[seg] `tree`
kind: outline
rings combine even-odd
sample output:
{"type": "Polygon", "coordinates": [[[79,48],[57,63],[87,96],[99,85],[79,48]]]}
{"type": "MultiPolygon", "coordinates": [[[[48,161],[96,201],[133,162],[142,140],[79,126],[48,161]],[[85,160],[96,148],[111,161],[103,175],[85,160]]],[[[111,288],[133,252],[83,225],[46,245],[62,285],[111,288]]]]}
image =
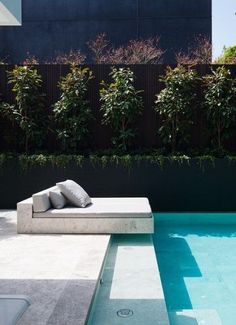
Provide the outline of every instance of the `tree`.
{"type": "Polygon", "coordinates": [[[134,86],[134,73],[128,68],[113,68],[110,74],[112,81],[109,85],[104,82],[100,83],[103,87],[100,91],[101,111],[103,115],[103,124],[111,126],[114,134],[112,141],[115,146],[124,151],[126,151],[135,135],[135,131],[133,128],[133,123],[138,114],[140,114],[143,104],[141,97],[139,95],[140,91],[137,91],[134,86]]]}
{"type": "Polygon", "coordinates": [[[59,87],[61,91],[60,99],[53,106],[53,115],[55,122],[56,133],[61,142],[64,151],[72,150],[75,153],[79,145],[84,141],[85,137],[88,133],[88,124],[92,117],[92,115],[89,103],[86,98],[87,90],[89,81],[93,78],[92,73],[88,68],[80,68],[74,64],[72,64],[69,72],[59,83],[59,87]]]}
{"type": "Polygon", "coordinates": [[[186,68],[180,65],[179,65],[174,69],[168,66],[165,76],[159,79],[165,83],[165,88],[157,95],[157,99],[155,102],[155,111],[161,116],[161,126],[158,130],[164,144],[171,146],[171,151],[174,152],[182,145],[189,142],[189,131],[190,127],[193,123],[192,116],[197,95],[196,94],[196,84],[197,76],[195,71],[186,68]]]}
{"type": "Polygon", "coordinates": [[[204,94],[205,98],[204,103],[205,111],[209,127],[212,129],[213,138],[212,141],[215,146],[216,146],[218,151],[221,152],[223,148],[223,140],[229,137],[230,133],[231,135],[230,129],[235,120],[236,110],[236,84],[235,80],[231,76],[230,71],[224,67],[220,67],[215,71],[212,70],[212,74],[210,74],[204,77],[205,89],[204,94]]]}
{"type": "Polygon", "coordinates": [[[224,46],[222,55],[213,63],[222,64],[236,64],[236,45],[228,47],[226,47],[224,46]]]}

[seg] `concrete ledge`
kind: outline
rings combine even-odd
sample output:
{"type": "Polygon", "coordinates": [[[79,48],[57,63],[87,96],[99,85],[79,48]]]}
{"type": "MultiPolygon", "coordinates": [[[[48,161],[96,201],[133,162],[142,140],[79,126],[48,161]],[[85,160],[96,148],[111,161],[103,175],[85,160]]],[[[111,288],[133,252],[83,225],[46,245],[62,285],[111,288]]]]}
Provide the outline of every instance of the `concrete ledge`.
{"type": "Polygon", "coordinates": [[[39,233],[44,234],[60,234],[58,233],[67,234],[79,233],[84,234],[95,234],[128,233],[130,234],[135,233],[153,233],[154,229],[154,221],[153,217],[149,218],[110,218],[112,219],[106,218],[63,218],[31,218],[30,222],[23,225],[18,223],[18,233],[28,233],[35,234],[39,233]]]}

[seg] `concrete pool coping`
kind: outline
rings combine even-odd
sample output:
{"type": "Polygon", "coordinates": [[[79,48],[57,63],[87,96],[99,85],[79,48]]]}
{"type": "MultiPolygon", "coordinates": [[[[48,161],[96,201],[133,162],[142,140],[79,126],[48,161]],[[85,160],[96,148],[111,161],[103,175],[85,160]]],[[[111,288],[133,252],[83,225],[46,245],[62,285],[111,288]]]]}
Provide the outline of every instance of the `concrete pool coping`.
{"type": "MultiPolygon", "coordinates": [[[[100,283],[101,273],[105,267],[104,263],[109,255],[112,241],[110,235],[88,235],[68,234],[48,235],[16,234],[16,210],[0,210],[0,294],[17,294],[28,296],[31,300],[32,304],[23,315],[17,325],[82,325],[87,323],[90,312],[100,283]]],[[[139,281],[140,287],[136,302],[142,302],[145,307],[143,313],[150,311],[150,302],[152,305],[152,311],[159,320],[156,324],[167,325],[169,324],[164,296],[151,235],[118,235],[116,251],[116,262],[118,266],[113,273],[113,294],[117,295],[122,299],[131,301],[139,281]],[[118,286],[116,281],[121,275],[122,279],[118,286]],[[131,287],[127,285],[132,277],[131,287]],[[156,299],[158,303],[151,303],[156,299]],[[144,263],[140,262],[143,258],[144,263]]]]}
{"type": "Polygon", "coordinates": [[[32,304],[23,315],[17,324],[22,325],[58,325],[62,324],[73,325],[81,325],[86,323],[88,315],[109,243],[110,235],[20,235],[16,233],[16,210],[0,210],[0,294],[12,294],[27,295],[31,300],[32,304]]]}

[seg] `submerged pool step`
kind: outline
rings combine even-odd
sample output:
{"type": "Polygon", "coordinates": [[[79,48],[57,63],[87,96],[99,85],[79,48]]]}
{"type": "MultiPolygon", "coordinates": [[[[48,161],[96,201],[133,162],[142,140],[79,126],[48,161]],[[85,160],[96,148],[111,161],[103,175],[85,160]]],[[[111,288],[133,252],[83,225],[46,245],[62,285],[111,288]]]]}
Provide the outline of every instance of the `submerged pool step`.
{"type": "Polygon", "coordinates": [[[110,248],[107,257],[102,275],[102,280],[99,286],[97,294],[88,323],[90,325],[121,325],[119,324],[136,325],[168,325],[169,323],[163,292],[154,249],[151,236],[149,235],[118,235],[113,236],[110,248]]]}
{"type": "Polygon", "coordinates": [[[180,325],[204,325],[202,324],[209,325],[223,325],[219,316],[216,310],[212,309],[198,309],[190,310],[186,309],[186,310],[177,311],[169,312],[169,316],[171,324],[180,325]]]}

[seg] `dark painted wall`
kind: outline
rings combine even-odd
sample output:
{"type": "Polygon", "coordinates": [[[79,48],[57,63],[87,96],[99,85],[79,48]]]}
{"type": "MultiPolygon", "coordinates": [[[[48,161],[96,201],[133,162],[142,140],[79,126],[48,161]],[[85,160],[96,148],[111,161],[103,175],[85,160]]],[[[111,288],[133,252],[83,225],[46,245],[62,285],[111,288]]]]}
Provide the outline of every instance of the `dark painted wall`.
{"type": "Polygon", "coordinates": [[[129,170],[121,165],[112,164],[108,164],[105,168],[87,161],[80,167],[73,163],[64,168],[48,165],[41,167],[34,167],[25,171],[13,160],[6,163],[0,170],[0,209],[16,208],[16,203],[30,196],[36,192],[54,185],[56,182],[67,179],[72,179],[79,183],[93,197],[109,197],[116,196],[120,197],[141,196],[145,196],[149,198],[153,211],[191,211],[195,212],[204,211],[236,211],[236,202],[235,198],[236,188],[236,165],[224,159],[217,159],[214,166],[208,162],[204,162],[204,170],[199,166],[199,162],[195,161],[188,163],[179,164],[178,162],[166,162],[162,170],[158,165],[147,162],[134,163],[129,170]]]}
{"type": "Polygon", "coordinates": [[[167,49],[165,56],[165,62],[169,63],[173,57],[173,53],[182,50],[186,50],[197,34],[205,35],[211,38],[211,0],[93,0],[22,0],[23,22],[22,27],[0,27],[0,58],[8,56],[9,61],[16,63],[22,61],[27,51],[42,59],[49,59],[59,52],[65,52],[71,49],[81,48],[85,52],[87,51],[86,42],[95,37],[98,33],[105,32],[114,44],[119,44],[127,41],[132,38],[141,37],[145,38],[157,35],[161,36],[161,45],[163,49],[167,49]]]}

